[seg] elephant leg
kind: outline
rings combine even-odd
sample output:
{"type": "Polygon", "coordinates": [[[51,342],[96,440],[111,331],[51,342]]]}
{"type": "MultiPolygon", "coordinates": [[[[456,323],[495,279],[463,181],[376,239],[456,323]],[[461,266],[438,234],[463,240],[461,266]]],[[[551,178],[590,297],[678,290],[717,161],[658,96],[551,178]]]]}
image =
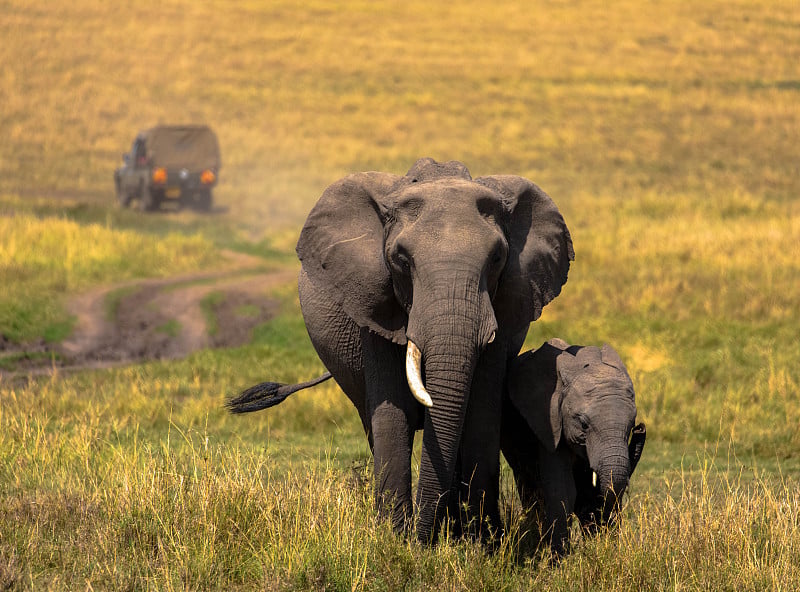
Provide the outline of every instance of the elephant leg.
{"type": "Polygon", "coordinates": [[[357,409],[366,435],[372,448],[371,432],[366,407],[366,398],[361,337],[361,329],[325,291],[311,284],[305,271],[301,270],[298,283],[301,308],[308,334],[319,357],[340,387],[357,409]]]}
{"type": "Polygon", "coordinates": [[[366,385],[366,407],[369,420],[371,440],[373,444],[376,504],[380,514],[391,517],[393,527],[398,531],[406,531],[412,525],[413,507],[411,492],[411,461],[414,433],[421,420],[421,407],[413,398],[408,387],[404,368],[405,354],[404,349],[364,329],[362,333],[364,348],[364,369],[366,385]]]}
{"type": "Polygon", "coordinates": [[[572,470],[574,459],[571,452],[561,448],[552,453],[540,448],[538,457],[541,479],[541,493],[545,508],[545,517],[544,532],[545,538],[549,539],[552,552],[557,556],[562,556],[569,551],[569,523],[575,507],[577,492],[572,470]]]}
{"type": "Polygon", "coordinates": [[[502,391],[506,362],[506,346],[501,342],[496,342],[484,350],[473,377],[460,450],[460,471],[458,481],[462,528],[473,536],[478,535],[486,542],[499,534],[502,524],[499,511],[500,433],[502,410],[502,391]],[[466,505],[467,515],[463,515],[463,510],[466,505]]]}

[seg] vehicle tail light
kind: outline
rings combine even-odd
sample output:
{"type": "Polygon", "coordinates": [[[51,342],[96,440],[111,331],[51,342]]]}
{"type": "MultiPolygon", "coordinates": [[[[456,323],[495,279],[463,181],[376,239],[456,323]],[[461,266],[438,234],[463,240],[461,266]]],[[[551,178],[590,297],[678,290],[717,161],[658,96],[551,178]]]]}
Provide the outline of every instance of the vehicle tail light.
{"type": "Polygon", "coordinates": [[[167,182],[167,170],[162,167],[158,167],[153,170],[152,175],[152,182],[159,184],[163,184],[167,182]]]}
{"type": "Polygon", "coordinates": [[[215,173],[210,170],[204,170],[200,177],[201,183],[206,184],[210,184],[214,182],[216,178],[215,173]]]}

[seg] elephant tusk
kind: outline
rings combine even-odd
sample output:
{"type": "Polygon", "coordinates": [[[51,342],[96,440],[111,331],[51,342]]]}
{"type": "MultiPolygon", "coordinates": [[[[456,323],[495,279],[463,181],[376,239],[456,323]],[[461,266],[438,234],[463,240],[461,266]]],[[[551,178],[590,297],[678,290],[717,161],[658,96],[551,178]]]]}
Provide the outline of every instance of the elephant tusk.
{"type": "Polygon", "coordinates": [[[490,344],[494,342],[496,337],[496,333],[494,330],[491,334],[487,343],[490,344]]]}
{"type": "Polygon", "coordinates": [[[595,489],[597,486],[597,480],[598,476],[596,472],[594,471],[592,471],[592,485],[595,489]]]}
{"type": "Polygon", "coordinates": [[[408,383],[412,393],[417,400],[423,405],[430,408],[434,405],[431,398],[423,384],[421,374],[421,364],[422,354],[418,347],[410,340],[408,340],[406,362],[406,374],[408,383]]]}

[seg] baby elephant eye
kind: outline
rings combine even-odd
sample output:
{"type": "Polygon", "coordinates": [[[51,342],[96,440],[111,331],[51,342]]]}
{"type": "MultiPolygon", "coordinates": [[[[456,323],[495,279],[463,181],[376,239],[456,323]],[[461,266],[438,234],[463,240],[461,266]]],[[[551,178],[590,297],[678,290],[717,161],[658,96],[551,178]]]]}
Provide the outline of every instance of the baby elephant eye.
{"type": "Polygon", "coordinates": [[[589,419],[588,417],[582,414],[580,414],[577,418],[580,424],[581,428],[584,432],[588,430],[590,426],[589,419]]]}

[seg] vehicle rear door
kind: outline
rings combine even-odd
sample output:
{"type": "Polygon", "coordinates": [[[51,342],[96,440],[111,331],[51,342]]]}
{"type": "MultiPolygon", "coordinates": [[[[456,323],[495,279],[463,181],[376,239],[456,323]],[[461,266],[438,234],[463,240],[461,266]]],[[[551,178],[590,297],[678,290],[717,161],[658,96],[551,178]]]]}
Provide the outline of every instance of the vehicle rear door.
{"type": "Polygon", "coordinates": [[[146,188],[148,169],[145,139],[141,137],[137,137],[134,141],[125,167],[120,179],[123,190],[130,195],[138,195],[141,189],[146,188]]]}

